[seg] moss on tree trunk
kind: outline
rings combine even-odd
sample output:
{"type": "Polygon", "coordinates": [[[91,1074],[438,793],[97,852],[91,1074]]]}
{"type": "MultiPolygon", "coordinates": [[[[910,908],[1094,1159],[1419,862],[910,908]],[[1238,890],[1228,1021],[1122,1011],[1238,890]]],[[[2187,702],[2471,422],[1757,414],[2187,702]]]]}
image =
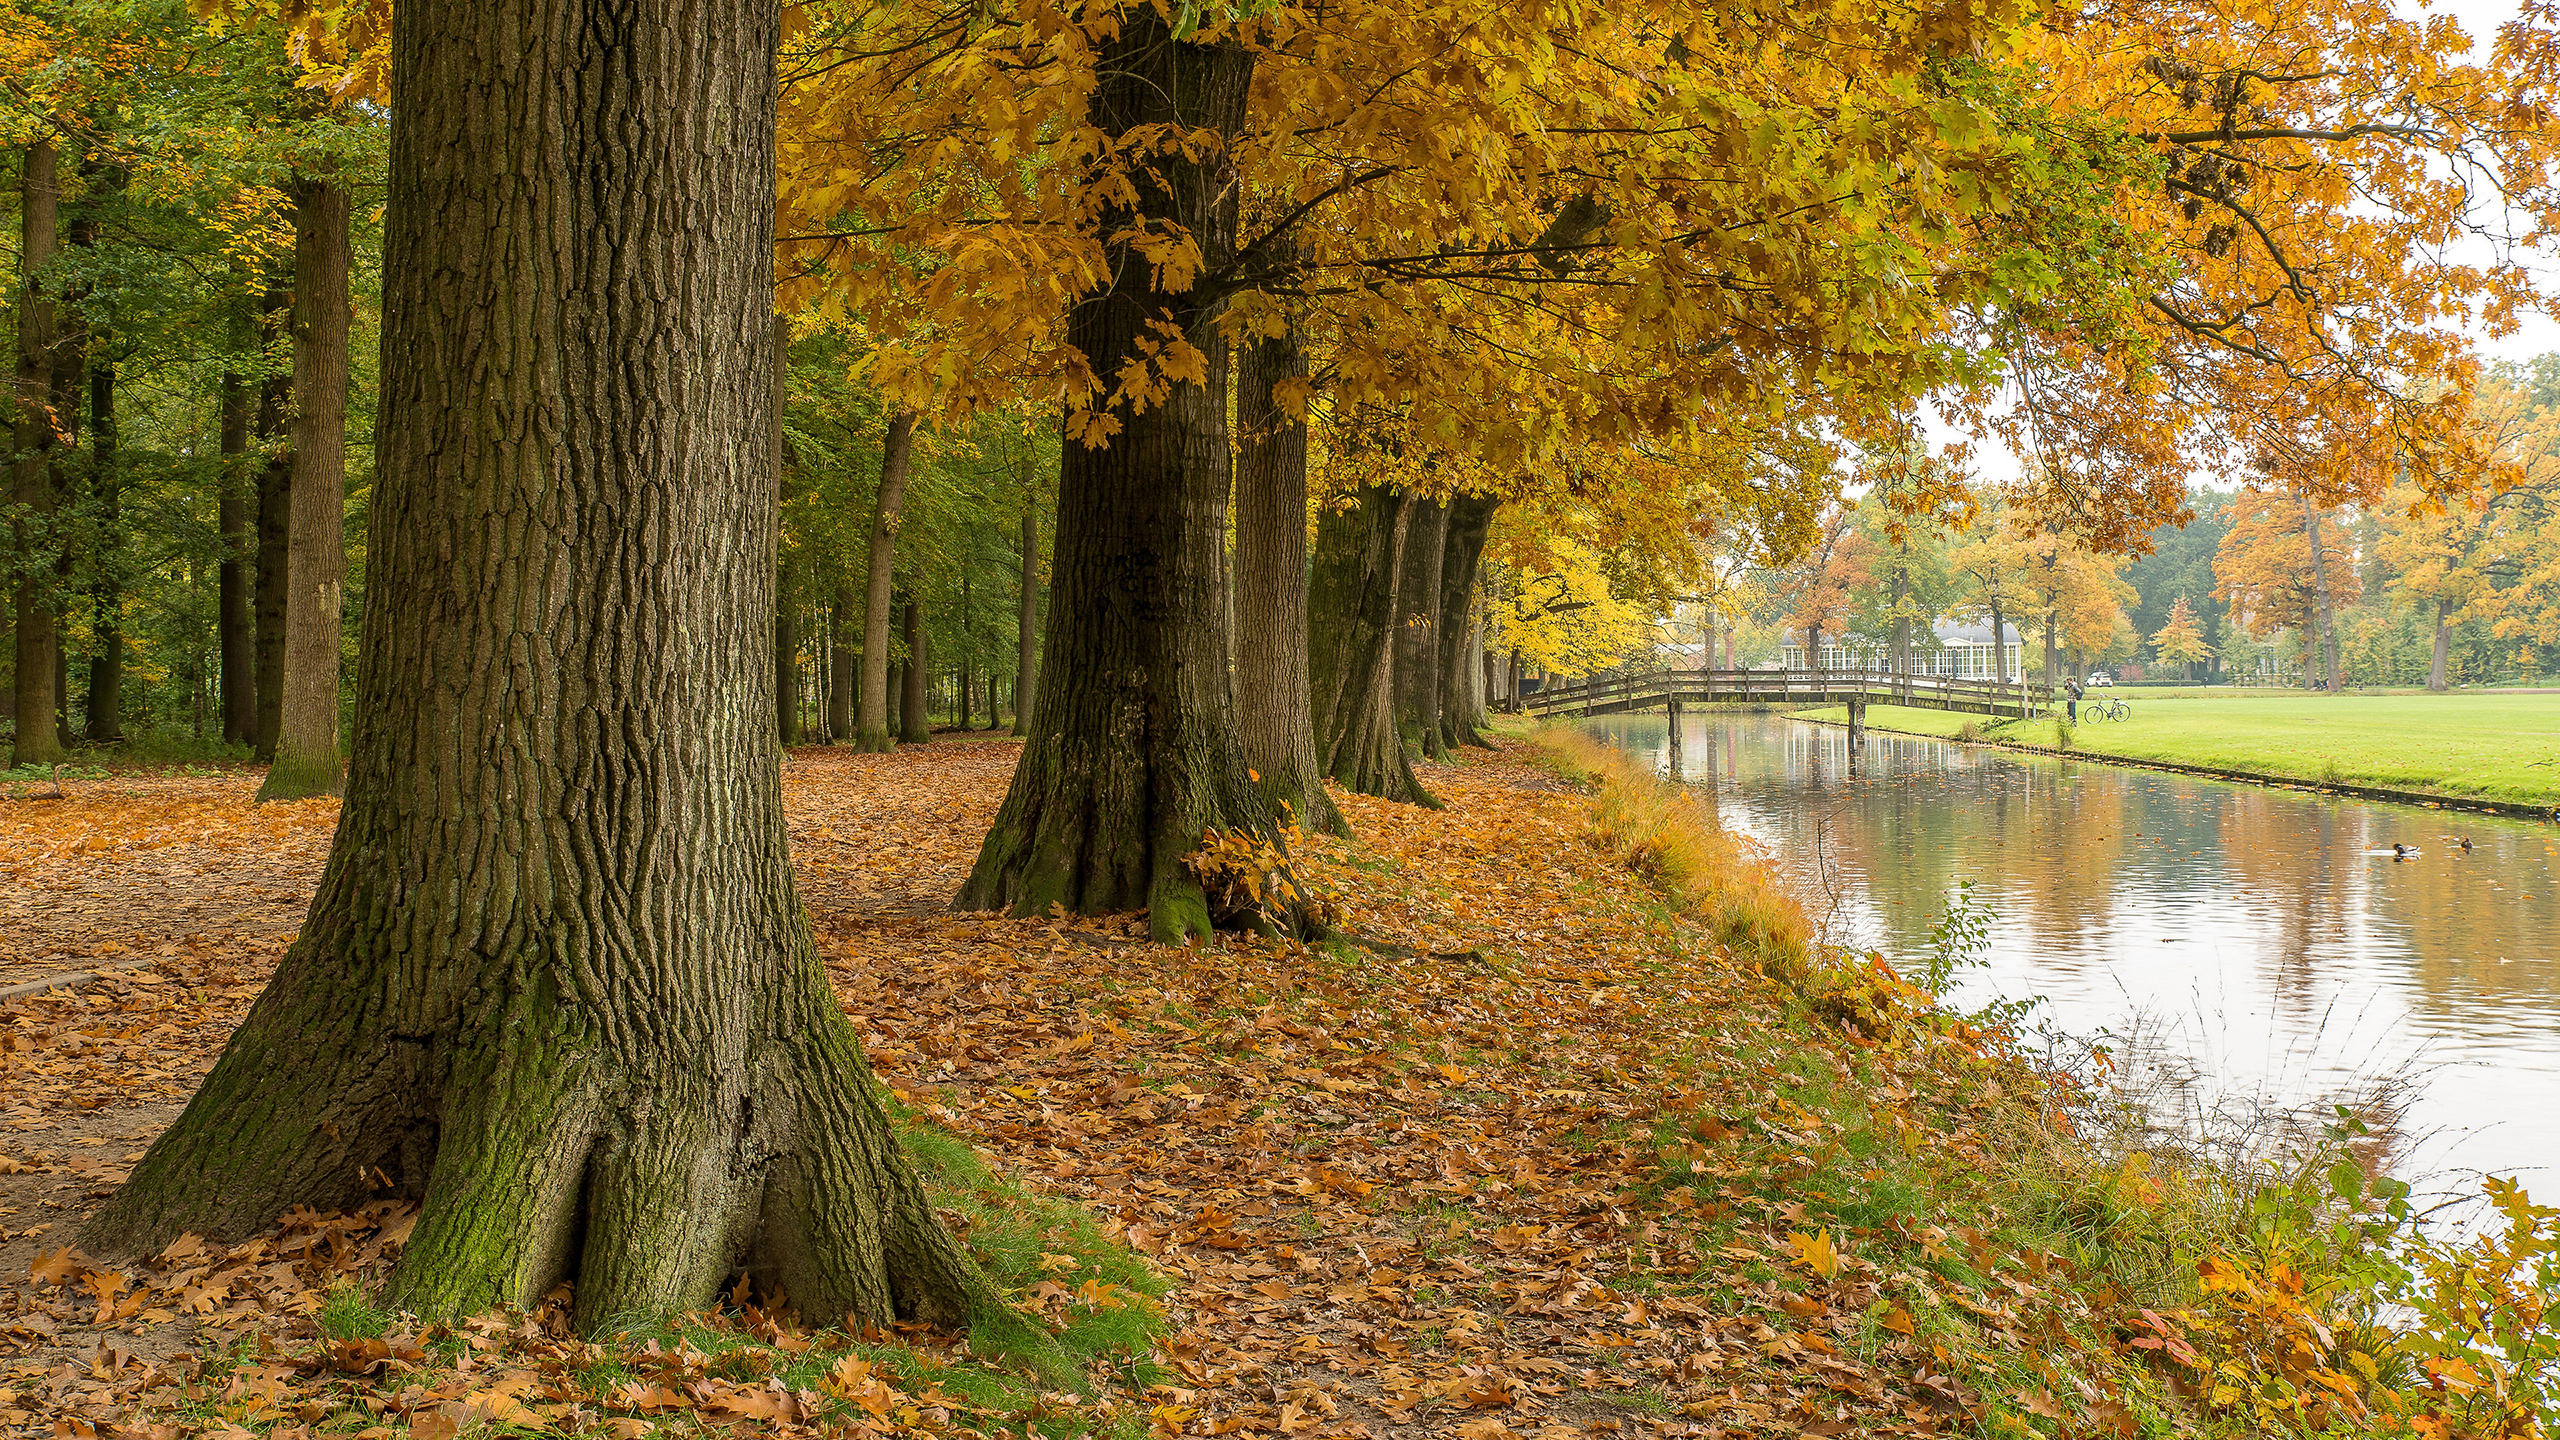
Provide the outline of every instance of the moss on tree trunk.
{"type": "Polygon", "coordinates": [[[758,1275],[812,1317],[983,1323],[999,1345],[1027,1334],[937,1220],[894,1139],[853,1032],[833,1001],[787,866],[769,646],[777,521],[769,457],[774,11],[742,0],[477,4],[419,0],[400,8],[385,271],[384,404],[353,760],[336,844],[301,935],[185,1113],[153,1146],[82,1238],[101,1252],[143,1253],[186,1230],[224,1239],[262,1230],[290,1206],[342,1207],[386,1188],[424,1196],[424,1210],[391,1282],[395,1300],[432,1317],[532,1301],[571,1278],[581,1325],[709,1302],[732,1275],[758,1275]]]}

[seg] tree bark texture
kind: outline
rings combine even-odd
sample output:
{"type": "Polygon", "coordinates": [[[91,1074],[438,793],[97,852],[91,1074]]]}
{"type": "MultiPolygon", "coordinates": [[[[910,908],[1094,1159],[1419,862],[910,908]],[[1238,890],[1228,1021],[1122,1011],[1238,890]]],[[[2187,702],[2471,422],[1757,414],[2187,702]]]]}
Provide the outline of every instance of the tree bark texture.
{"type": "Polygon", "coordinates": [[[1406,503],[1411,517],[1397,577],[1393,674],[1394,709],[1398,728],[1425,759],[1447,759],[1440,712],[1444,694],[1441,671],[1440,612],[1450,506],[1446,500],[1419,497],[1406,503]]]}
{"type": "Polygon", "coordinates": [[[144,1252],[185,1230],[225,1238],[261,1230],[291,1205],[342,1208],[384,1182],[425,1198],[389,1298],[429,1317],[532,1303],[572,1276],[579,1323],[703,1306],[738,1272],[779,1287],[810,1317],[989,1322],[988,1340],[1026,1335],[937,1220],[888,1123],[855,1036],[830,995],[788,867],[766,643],[778,525],[768,456],[776,11],[758,0],[407,0],[395,20],[380,453],[352,764],[336,844],[300,936],[196,1097],[83,1235],[101,1253],[144,1252]]]}
{"type": "Polygon", "coordinates": [[[1307,429],[1273,398],[1273,387],[1308,374],[1304,351],[1296,334],[1256,340],[1243,348],[1237,370],[1238,465],[1235,488],[1236,730],[1246,764],[1271,802],[1287,807],[1305,829],[1347,836],[1348,826],[1324,785],[1324,768],[1317,758],[1308,676],[1307,429]]]}
{"type": "Polygon", "coordinates": [[[343,186],[324,178],[305,177],[294,182],[295,278],[291,315],[294,396],[281,685],[272,760],[257,797],[264,802],[336,793],[341,783],[339,732],[340,664],[345,572],[344,521],[344,442],[349,363],[351,235],[350,196],[343,186]]]}
{"type": "Polygon", "coordinates": [[[1409,753],[1394,714],[1398,577],[1414,501],[1389,487],[1367,487],[1345,508],[1326,507],[1319,515],[1309,591],[1308,669],[1313,732],[1323,772],[1353,792],[1435,807],[1439,804],[1413,776],[1409,753]]]}
{"type": "Polygon", "coordinates": [[[1036,649],[1039,603],[1039,557],[1036,507],[1027,482],[1020,531],[1020,573],[1017,598],[1016,664],[1012,734],[1023,737],[1029,733],[1037,676],[1036,649]]]}
{"type": "Polygon", "coordinates": [[[1435,618],[1438,737],[1445,754],[1463,745],[1488,746],[1479,728],[1480,715],[1472,702],[1475,693],[1469,649],[1474,595],[1480,562],[1499,497],[1460,493],[1447,501],[1435,618]]]}
{"type": "MultiPolygon", "coordinates": [[[[1120,237],[1108,242],[1109,288],[1072,304],[1067,337],[1097,376],[1116,377],[1179,336],[1205,356],[1208,384],[1173,382],[1158,403],[1112,409],[1122,428],[1098,448],[1071,434],[1063,445],[1050,610],[1032,728],[1006,800],[957,901],[962,908],[1097,913],[1147,908],[1155,938],[1172,942],[1228,922],[1296,927],[1297,907],[1282,915],[1213,910],[1216,900],[1185,861],[1211,831],[1280,843],[1274,810],[1250,780],[1235,734],[1222,589],[1224,508],[1230,484],[1224,352],[1216,296],[1165,288],[1165,273],[1120,237]]],[[[1214,271],[1233,250],[1237,206],[1233,162],[1213,148],[1143,138],[1168,134],[1232,137],[1241,131],[1254,59],[1237,40],[1179,41],[1155,9],[1133,6],[1101,49],[1090,121],[1103,137],[1151,147],[1131,172],[1131,204],[1096,218],[1105,236],[1179,229],[1199,248],[1203,271],[1214,271]]]]}
{"type": "Polygon", "coordinates": [[[56,307],[43,282],[58,241],[58,154],[49,143],[38,141],[24,148],[21,177],[22,244],[17,319],[15,449],[10,495],[21,510],[11,527],[17,573],[13,596],[15,735],[12,766],[59,763],[65,753],[55,724],[59,600],[52,589],[53,558],[60,542],[52,530],[60,498],[55,422],[51,412],[51,381],[58,338],[56,307]]]}
{"type": "Polygon", "coordinates": [[[255,628],[251,605],[251,570],[254,563],[249,532],[250,501],[246,465],[251,402],[245,377],[233,371],[222,375],[218,446],[222,470],[218,520],[222,548],[218,572],[218,634],[222,736],[227,744],[251,743],[256,731],[255,628]]]}
{"type": "MultiPolygon", "coordinates": [[[[267,457],[258,475],[255,675],[257,712],[252,754],[260,761],[272,760],[278,736],[284,696],[283,676],[289,608],[289,553],[292,458],[289,440],[292,399],[290,370],[271,370],[262,383],[255,421],[256,434],[267,457]]],[[[261,338],[269,340],[287,324],[293,298],[289,288],[270,284],[261,299],[261,338]]]]}
{"type": "Polygon", "coordinates": [[[867,585],[857,748],[870,753],[894,749],[889,715],[890,626],[894,584],[895,542],[907,480],[915,413],[903,407],[891,416],[886,430],[874,517],[869,536],[867,585]]]}
{"type": "Polygon", "coordinates": [[[926,662],[925,616],[922,603],[910,593],[901,609],[901,631],[906,657],[901,677],[898,739],[900,743],[928,743],[931,738],[928,710],[928,689],[930,674],[926,662]]]}

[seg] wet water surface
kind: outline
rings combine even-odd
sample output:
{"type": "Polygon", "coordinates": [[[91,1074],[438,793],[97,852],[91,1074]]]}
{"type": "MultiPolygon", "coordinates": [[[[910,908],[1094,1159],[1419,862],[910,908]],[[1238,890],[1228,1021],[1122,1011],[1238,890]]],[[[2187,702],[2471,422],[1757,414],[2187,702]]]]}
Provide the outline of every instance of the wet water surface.
{"type": "MultiPolygon", "coordinates": [[[[2142,1026],[2201,1073],[2215,1093],[2301,1105],[2356,1088],[2357,1078],[2398,1071],[2419,1082],[2399,1127],[2396,1168],[2429,1190],[2465,1189],[2480,1172],[2521,1175],[2541,1199],[2560,1194],[2560,830],[2487,815],[2374,804],[1875,733],[1853,773],[1843,731],[1766,714],[1708,712],[1683,718],[1683,778],[1713,793],[1726,823],[1767,843],[1836,938],[1908,963],[1925,954],[1945,897],[1963,879],[1994,916],[1987,966],[1966,973],[1956,1002],[2042,995],[2042,1017],[2074,1035],[2142,1026]]],[[[1596,733],[1667,768],[1668,726],[1660,715],[1590,721],[1596,733]]]]}

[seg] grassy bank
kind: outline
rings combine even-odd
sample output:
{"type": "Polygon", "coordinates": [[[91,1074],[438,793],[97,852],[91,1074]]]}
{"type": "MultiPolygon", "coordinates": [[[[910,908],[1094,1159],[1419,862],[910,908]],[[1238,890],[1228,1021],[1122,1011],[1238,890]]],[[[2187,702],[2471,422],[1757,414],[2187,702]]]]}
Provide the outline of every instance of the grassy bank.
{"type": "MultiPolygon", "coordinates": [[[[2126,691],[2132,715],[2121,722],[2082,721],[2074,733],[2074,748],[2099,756],[2231,770],[2314,784],[2347,784],[2520,804],[2560,804],[2560,695],[2326,695],[2273,690],[2206,696],[2156,696],[2126,691]]],[[[1971,725],[1986,739],[2052,746],[2053,726],[2047,721],[2002,724],[1964,713],[1878,705],[1869,707],[1869,725],[1879,729],[1952,738],[1971,725]]],[[[1845,720],[1844,708],[1802,711],[1810,719],[1845,720]]]]}
{"type": "MultiPolygon", "coordinates": [[[[1878,956],[1847,956],[1789,928],[1758,883],[1732,874],[1760,869],[1684,793],[1575,730],[1540,734],[1548,766],[1592,791],[1592,839],[1721,934],[1744,934],[1728,951],[1768,983],[1734,993],[1757,1027],[1735,1070],[1780,1079],[1776,1107],[1739,1127],[1718,1111],[1667,1128],[1664,1202],[1685,1218],[1711,1219],[1755,1185],[1788,1221],[1777,1282],[1843,1281],[1828,1264],[1896,1281],[1868,1294],[1857,1332],[1872,1357],[1903,1335],[1940,1363],[1911,1379],[1918,1393],[1952,1399],[1981,1434],[2542,1435],[2555,1418],[2551,1380],[2560,1361],[2560,1214],[2490,1185],[2498,1214],[2476,1239],[2455,1243],[2421,1230],[2400,1185],[2355,1160],[2362,1124],[2355,1116],[2264,1116],[2259,1134],[2187,1135],[2160,1131],[2139,1098],[2111,1086],[2104,1060],[2073,1074],[2027,1053],[2004,1027],[2016,1013],[1954,1014],[1878,956]],[[1743,1164],[1701,1165],[1712,1141],[1743,1164]],[[1756,936],[1727,919],[1738,912],[1765,919],[1756,936]]],[[[1940,924],[1934,954],[1908,957],[1904,971],[1941,983],[1967,963],[1987,918],[1958,898],[1940,924]]]]}

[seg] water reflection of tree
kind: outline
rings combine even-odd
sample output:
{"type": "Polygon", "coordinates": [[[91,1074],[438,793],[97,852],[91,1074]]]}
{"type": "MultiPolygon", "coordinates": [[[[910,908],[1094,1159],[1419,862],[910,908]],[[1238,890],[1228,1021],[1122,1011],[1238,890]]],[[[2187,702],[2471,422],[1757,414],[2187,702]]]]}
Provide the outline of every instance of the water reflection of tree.
{"type": "Polygon", "coordinates": [[[2251,928],[2260,938],[2260,961],[2280,1014],[2297,1021],[2309,1019],[2320,1004],[2322,978],[2351,953],[2347,924],[2364,887],[2371,812],[2366,806],[2349,809],[2264,790],[2234,790],[2220,818],[2221,850],[2239,902],[2274,922],[2251,928]]]}
{"type": "MultiPolygon", "coordinates": [[[[2128,923],[2152,941],[2162,927],[2230,948],[2259,974],[2286,1029],[2316,1025],[2349,972],[2392,984],[2368,968],[2378,956],[2407,956],[2406,1004],[2419,1014],[2498,1033],[2560,1031],[2560,899],[2545,831],[2492,818],[2333,802],[2303,795],[2102,767],[2035,762],[1923,739],[1874,734],[1857,777],[1849,776],[1844,731],[1710,710],[1686,719],[1687,778],[1710,781],[1719,802],[1745,809],[1801,883],[1818,887],[1810,857],[1816,828],[1830,817],[1821,845],[1872,903],[1879,930],[1865,937],[1898,959],[1915,955],[1954,883],[1969,878],[2002,921],[2002,944],[2040,968],[2076,968],[2097,959],[2119,969],[2156,963],[2145,949],[2121,941],[2128,923]],[[2424,846],[2421,858],[2404,864],[2365,854],[2399,840],[2424,846]],[[2476,843],[2467,857],[2449,843],[2466,831],[2476,843]]],[[[1610,722],[1629,748],[1665,753],[1667,733],[1660,716],[1610,722]]],[[[2147,990],[2139,974],[2123,974],[2128,990],[2147,990]]]]}

